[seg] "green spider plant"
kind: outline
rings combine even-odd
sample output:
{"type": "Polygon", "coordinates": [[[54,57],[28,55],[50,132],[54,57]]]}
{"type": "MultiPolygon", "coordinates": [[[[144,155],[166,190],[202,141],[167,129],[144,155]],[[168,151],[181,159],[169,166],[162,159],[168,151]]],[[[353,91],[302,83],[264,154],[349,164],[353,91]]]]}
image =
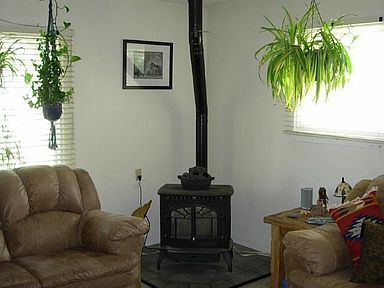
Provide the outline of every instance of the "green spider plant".
{"type": "Polygon", "coordinates": [[[23,62],[19,59],[18,59],[16,54],[17,50],[22,49],[20,48],[16,48],[15,45],[18,41],[18,40],[15,41],[9,45],[5,42],[7,42],[6,37],[0,37],[0,88],[2,87],[3,83],[3,71],[7,69],[11,72],[13,76],[16,75],[17,71],[17,63],[21,63],[23,66],[23,62]]]}
{"type": "Polygon", "coordinates": [[[279,27],[275,25],[267,18],[266,19],[271,27],[262,27],[262,31],[268,32],[274,36],[273,41],[265,45],[256,51],[255,55],[258,60],[258,54],[263,54],[259,60],[259,73],[260,79],[260,66],[267,64],[266,76],[267,84],[272,88],[272,96],[275,103],[279,101],[285,104],[285,108],[289,110],[294,110],[304,97],[310,90],[315,89],[314,97],[314,101],[318,101],[323,87],[327,97],[329,92],[345,85],[352,71],[352,67],[349,55],[342,43],[334,35],[332,30],[335,25],[341,23],[343,16],[335,20],[325,21],[321,18],[316,2],[311,2],[310,6],[301,19],[293,19],[287,9],[283,8],[285,12],[285,16],[282,23],[279,27]],[[319,28],[313,28],[315,21],[319,24],[319,28]]]}

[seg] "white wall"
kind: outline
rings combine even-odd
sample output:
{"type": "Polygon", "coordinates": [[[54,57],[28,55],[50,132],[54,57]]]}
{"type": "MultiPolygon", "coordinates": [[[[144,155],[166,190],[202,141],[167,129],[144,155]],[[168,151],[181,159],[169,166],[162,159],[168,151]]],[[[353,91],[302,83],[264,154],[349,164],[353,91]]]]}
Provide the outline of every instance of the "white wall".
{"type": "MultiPolygon", "coordinates": [[[[92,176],[98,190],[102,205],[105,210],[130,213],[138,204],[138,191],[134,176],[134,168],[143,168],[143,176],[144,202],[152,198],[154,202],[149,214],[152,224],[148,243],[159,241],[159,204],[157,191],[164,183],[178,183],[177,175],[181,174],[194,164],[194,104],[188,43],[186,3],[173,3],[154,0],[82,0],[80,1],[58,1],[67,4],[71,11],[65,19],[72,22],[72,26],[75,31],[75,53],[81,56],[82,60],[75,65],[75,129],[77,166],[87,169],[92,176]],[[122,39],[137,39],[170,42],[174,42],[174,78],[172,90],[122,90],[122,39]]],[[[22,23],[46,25],[47,19],[47,1],[2,0],[0,6],[0,18],[22,23]]]]}
{"type": "Polygon", "coordinates": [[[194,163],[194,106],[187,37],[187,17],[186,4],[168,3],[155,0],[116,0],[112,1],[98,0],[73,1],[71,5],[73,26],[76,33],[75,38],[76,48],[83,59],[76,68],[75,81],[76,97],[76,146],[77,164],[90,170],[99,191],[104,209],[113,211],[130,212],[137,206],[138,200],[137,186],[134,179],[134,168],[143,168],[143,178],[144,200],[153,199],[153,205],[149,214],[152,226],[148,243],[159,241],[159,198],[156,192],[164,183],[177,183],[177,174],[181,174],[194,163]],[[174,85],[172,90],[122,90],[122,39],[134,39],[174,42],[174,85]]]}
{"type": "MultiPolygon", "coordinates": [[[[258,65],[254,57],[254,52],[269,40],[268,35],[259,32],[262,25],[267,25],[264,16],[268,16],[274,23],[280,23],[284,11],[280,8],[284,5],[297,16],[301,15],[309,1],[286,0],[282,1],[238,0],[227,3],[208,7],[208,31],[209,47],[207,55],[209,107],[210,111],[210,171],[219,182],[231,183],[235,188],[232,206],[233,229],[232,236],[235,241],[265,251],[269,251],[270,235],[270,226],[263,223],[263,216],[300,205],[300,187],[307,186],[314,188],[316,200],[319,187],[325,185],[329,196],[333,194],[335,187],[343,176],[352,184],[365,177],[371,178],[384,173],[384,151],[379,147],[372,147],[363,144],[300,138],[283,134],[283,106],[273,104],[270,90],[258,79],[258,65]]],[[[320,3],[320,9],[324,18],[335,17],[348,13],[353,13],[359,16],[375,16],[384,13],[384,2],[380,0],[365,1],[351,0],[335,1],[325,0],[320,3]]],[[[339,199],[331,197],[332,203],[339,203],[339,199]]]]}

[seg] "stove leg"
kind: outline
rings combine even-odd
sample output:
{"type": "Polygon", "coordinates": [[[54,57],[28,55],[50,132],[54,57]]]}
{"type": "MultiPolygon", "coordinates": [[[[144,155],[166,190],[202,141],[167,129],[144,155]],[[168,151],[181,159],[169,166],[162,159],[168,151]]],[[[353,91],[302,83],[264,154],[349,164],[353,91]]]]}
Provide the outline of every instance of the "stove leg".
{"type": "Polygon", "coordinates": [[[230,272],[232,272],[232,262],[233,254],[233,250],[229,250],[231,251],[225,252],[223,254],[223,258],[227,265],[229,273],[230,272]]]}
{"type": "Polygon", "coordinates": [[[160,270],[160,267],[161,263],[166,256],[167,252],[166,250],[161,249],[159,252],[157,262],[157,270],[160,270]]]}

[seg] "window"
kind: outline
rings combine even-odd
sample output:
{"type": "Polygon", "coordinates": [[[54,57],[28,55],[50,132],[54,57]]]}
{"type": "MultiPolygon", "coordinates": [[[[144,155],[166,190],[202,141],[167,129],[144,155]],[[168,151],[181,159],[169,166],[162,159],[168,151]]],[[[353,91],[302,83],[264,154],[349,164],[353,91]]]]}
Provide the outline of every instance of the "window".
{"type": "MultiPolygon", "coordinates": [[[[57,143],[59,147],[56,151],[48,148],[48,140],[50,129],[50,122],[43,118],[42,109],[38,109],[30,108],[23,97],[32,91],[29,86],[24,83],[24,74],[25,70],[35,73],[32,63],[39,60],[38,45],[37,39],[41,36],[38,31],[26,33],[14,32],[0,32],[0,37],[5,37],[6,43],[10,44],[18,40],[15,47],[21,47],[17,51],[18,56],[24,63],[25,67],[18,63],[18,72],[16,76],[12,76],[10,71],[3,71],[3,86],[0,91],[0,169],[6,169],[24,165],[47,164],[45,165],[63,164],[71,167],[75,166],[74,142],[73,103],[63,104],[63,113],[60,120],[56,121],[57,143]]],[[[63,82],[64,87],[72,87],[72,71],[68,71],[66,78],[63,82]]],[[[71,37],[68,36],[67,41],[71,48],[71,37]]]]}
{"type": "Polygon", "coordinates": [[[383,117],[384,97],[383,93],[384,89],[384,53],[381,51],[384,46],[384,24],[380,22],[367,24],[354,24],[347,27],[338,27],[334,29],[335,33],[348,48],[353,66],[353,71],[349,83],[344,88],[329,94],[327,102],[324,95],[317,103],[313,102],[310,95],[304,98],[299,108],[294,112],[287,112],[288,118],[288,132],[303,134],[322,135],[345,139],[361,139],[365,141],[370,141],[379,142],[384,141],[384,126],[383,117]],[[358,36],[355,42],[351,45],[351,40],[354,35],[358,36]]]}

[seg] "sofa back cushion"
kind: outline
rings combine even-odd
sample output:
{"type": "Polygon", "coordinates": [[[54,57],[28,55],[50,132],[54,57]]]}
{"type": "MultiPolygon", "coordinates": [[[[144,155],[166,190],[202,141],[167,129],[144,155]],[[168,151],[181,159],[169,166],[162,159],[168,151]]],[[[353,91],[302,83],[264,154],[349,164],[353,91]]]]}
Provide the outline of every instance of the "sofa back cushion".
{"type": "Polygon", "coordinates": [[[29,216],[29,206],[27,193],[23,184],[21,180],[15,172],[8,170],[0,171],[0,222],[2,223],[3,231],[9,224],[17,222],[29,216]]]}
{"type": "Polygon", "coordinates": [[[4,235],[1,229],[0,230],[0,262],[7,261],[8,261],[10,260],[10,256],[9,251],[7,248],[7,246],[4,235]]]}
{"type": "Polygon", "coordinates": [[[376,192],[376,197],[379,203],[379,206],[382,212],[384,213],[384,175],[380,175],[372,180],[367,188],[366,192],[372,191],[373,189],[378,192],[376,192]],[[373,188],[377,187],[376,188],[376,189],[373,188]]]}
{"type": "Polygon", "coordinates": [[[79,168],[76,168],[73,170],[76,176],[78,184],[79,185],[82,197],[83,205],[83,210],[85,211],[96,210],[100,210],[101,208],[100,202],[98,196],[95,186],[88,172],[83,169],[79,168]]]}
{"type": "Polygon", "coordinates": [[[37,169],[34,167],[27,167],[19,168],[14,170],[19,177],[24,187],[24,189],[27,195],[27,199],[24,199],[24,205],[29,208],[29,214],[33,215],[37,213],[55,210],[58,204],[59,192],[59,184],[57,175],[55,172],[55,170],[50,167],[46,166],[42,166],[37,169]]]}
{"type": "Polygon", "coordinates": [[[53,252],[78,245],[77,228],[81,214],[85,211],[91,209],[101,209],[96,190],[91,179],[86,171],[79,169],[79,174],[67,166],[30,166],[12,170],[0,171],[0,221],[11,257],[16,257],[53,252]],[[85,190],[86,197],[82,197],[85,190]]]}
{"type": "Polygon", "coordinates": [[[362,197],[366,194],[372,191],[377,191],[376,194],[377,199],[379,203],[379,207],[384,214],[384,175],[381,175],[371,180],[369,179],[364,179],[359,181],[348,194],[346,198],[347,201],[351,201],[356,198],[358,197],[362,197]]]}
{"type": "Polygon", "coordinates": [[[346,197],[346,201],[350,201],[358,197],[362,197],[366,192],[368,187],[372,181],[373,180],[367,179],[363,179],[356,183],[355,185],[352,189],[347,195],[346,197]]]}

